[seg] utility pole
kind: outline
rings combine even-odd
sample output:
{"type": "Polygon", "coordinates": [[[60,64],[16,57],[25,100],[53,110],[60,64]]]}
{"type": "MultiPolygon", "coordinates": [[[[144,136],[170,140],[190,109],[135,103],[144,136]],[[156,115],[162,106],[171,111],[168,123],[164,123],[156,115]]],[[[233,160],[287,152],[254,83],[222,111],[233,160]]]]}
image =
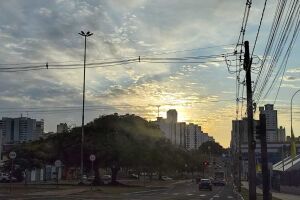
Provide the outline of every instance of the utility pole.
{"type": "Polygon", "coordinates": [[[240,127],[240,123],[243,123],[243,121],[239,122],[238,123],[238,132],[239,134],[238,139],[239,137],[238,144],[238,191],[240,194],[241,190],[241,172],[242,164],[241,166],[242,158],[241,146],[242,142],[242,130],[240,130],[241,126],[240,127]]]}
{"type": "Polygon", "coordinates": [[[247,109],[248,131],[248,170],[249,192],[249,199],[254,200],[256,200],[256,177],[255,156],[255,151],[256,143],[254,139],[253,128],[253,108],[252,93],[251,72],[251,63],[249,49],[249,43],[250,42],[246,41],[244,43],[245,47],[244,62],[244,69],[246,72],[246,78],[247,100],[247,109]]]}
{"type": "Polygon", "coordinates": [[[83,184],[83,157],[84,139],[84,121],[85,103],[85,80],[86,62],[86,45],[87,37],[91,36],[94,34],[90,32],[89,31],[85,33],[86,32],[80,31],[82,32],[78,33],[79,35],[83,36],[85,40],[83,41],[85,42],[84,49],[84,65],[83,82],[83,93],[82,110],[82,126],[81,143],[81,154],[80,177],[80,183],[83,184]]]}
{"type": "Polygon", "coordinates": [[[260,114],[259,117],[259,127],[257,135],[261,142],[261,158],[262,170],[263,188],[263,200],[270,200],[272,199],[270,191],[270,176],[268,166],[267,146],[266,131],[266,118],[264,114],[260,114]]]}

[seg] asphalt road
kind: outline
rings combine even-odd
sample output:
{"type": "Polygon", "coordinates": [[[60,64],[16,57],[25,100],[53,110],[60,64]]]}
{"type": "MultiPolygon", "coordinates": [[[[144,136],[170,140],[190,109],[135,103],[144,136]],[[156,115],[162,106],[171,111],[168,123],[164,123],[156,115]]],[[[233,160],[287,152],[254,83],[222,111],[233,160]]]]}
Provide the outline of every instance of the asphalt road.
{"type": "Polygon", "coordinates": [[[174,187],[169,189],[153,191],[143,192],[125,194],[124,196],[128,195],[127,196],[127,197],[123,199],[138,200],[151,200],[155,199],[160,200],[160,199],[165,200],[186,200],[184,199],[191,200],[198,199],[209,200],[213,200],[221,199],[219,200],[232,199],[237,199],[236,196],[233,191],[233,187],[231,185],[221,186],[217,186],[213,187],[213,191],[205,190],[203,190],[199,191],[197,185],[194,183],[184,183],[186,184],[181,184],[177,185],[174,187]]]}
{"type": "Polygon", "coordinates": [[[193,200],[197,199],[209,200],[224,200],[237,199],[237,197],[233,191],[233,188],[231,184],[224,186],[217,186],[213,187],[213,191],[203,190],[199,191],[196,184],[191,182],[186,183],[178,184],[172,187],[163,189],[157,189],[153,190],[136,192],[116,194],[94,193],[83,193],[68,195],[53,195],[49,196],[41,195],[34,195],[28,194],[24,196],[20,197],[16,197],[0,195],[0,199],[9,199],[14,200],[18,199],[27,200],[46,200],[57,200],[61,199],[68,200],[80,200],[84,199],[93,200],[93,199],[118,200],[122,199],[123,200],[193,200]]]}

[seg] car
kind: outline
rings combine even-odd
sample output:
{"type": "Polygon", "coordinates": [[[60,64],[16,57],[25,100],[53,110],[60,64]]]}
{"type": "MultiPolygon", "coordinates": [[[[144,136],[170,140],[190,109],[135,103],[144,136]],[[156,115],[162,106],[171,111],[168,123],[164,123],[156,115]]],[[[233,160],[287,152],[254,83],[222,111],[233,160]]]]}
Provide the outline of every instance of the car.
{"type": "Polygon", "coordinates": [[[131,173],[130,178],[136,179],[139,179],[139,176],[136,174],[132,174],[131,173]]]}
{"type": "Polygon", "coordinates": [[[226,184],[225,180],[223,179],[214,179],[212,183],[214,184],[212,185],[219,186],[225,186],[226,184]]]}
{"type": "Polygon", "coordinates": [[[164,181],[174,180],[171,178],[166,176],[162,176],[161,179],[164,181]]]}
{"type": "Polygon", "coordinates": [[[14,177],[10,177],[10,175],[2,172],[0,174],[0,182],[6,183],[10,182],[11,179],[11,182],[17,182],[17,179],[14,177]]]}
{"type": "Polygon", "coordinates": [[[10,179],[8,174],[4,173],[1,172],[0,175],[0,182],[9,182],[10,179]]]}
{"type": "Polygon", "coordinates": [[[109,184],[111,181],[111,175],[103,175],[101,179],[102,179],[104,185],[105,184],[109,184]]]}
{"type": "Polygon", "coordinates": [[[211,179],[201,179],[198,186],[199,188],[199,190],[206,189],[210,190],[211,192],[212,190],[212,184],[210,180],[211,179]]]}

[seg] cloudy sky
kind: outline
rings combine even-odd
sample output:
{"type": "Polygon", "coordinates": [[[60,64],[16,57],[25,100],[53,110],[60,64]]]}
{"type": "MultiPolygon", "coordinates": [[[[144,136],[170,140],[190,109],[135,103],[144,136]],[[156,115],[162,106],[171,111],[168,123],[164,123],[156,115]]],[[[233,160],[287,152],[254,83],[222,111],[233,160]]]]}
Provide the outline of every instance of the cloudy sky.
{"type": "MultiPolygon", "coordinates": [[[[80,125],[81,113],[83,68],[64,69],[64,66],[82,64],[84,40],[78,33],[82,30],[95,33],[87,40],[87,63],[96,63],[117,61],[141,56],[141,62],[122,65],[110,65],[103,67],[87,68],[86,79],[86,122],[100,115],[114,113],[133,113],[153,121],[157,115],[157,105],[161,105],[159,114],[164,117],[167,109],[177,109],[180,121],[193,122],[198,124],[224,146],[228,146],[230,141],[231,120],[235,118],[235,90],[235,74],[229,74],[225,62],[215,62],[209,59],[202,63],[158,63],[144,62],[143,58],[177,58],[231,53],[238,38],[245,4],[245,0],[212,0],[208,1],[188,0],[183,1],[177,0],[67,0],[11,0],[0,2],[0,67],[18,67],[44,65],[49,62],[49,69],[18,72],[0,72],[0,116],[16,117],[22,115],[45,120],[45,131],[55,131],[58,123],[65,122],[71,125],[80,125]]],[[[279,113],[279,124],[286,127],[289,135],[289,104],[292,93],[300,88],[300,61],[295,53],[300,51],[300,42],[297,41],[290,58],[279,95],[275,105],[279,113]]],[[[263,53],[276,5],[273,1],[268,4],[255,54],[260,57],[263,53]]],[[[250,47],[254,40],[263,6],[263,1],[254,1],[251,9],[249,21],[245,38],[250,41],[250,47]]],[[[295,99],[295,134],[299,135],[300,125],[299,106],[300,94],[295,99]]],[[[259,104],[273,103],[279,82],[276,82],[274,91],[259,104]]]]}

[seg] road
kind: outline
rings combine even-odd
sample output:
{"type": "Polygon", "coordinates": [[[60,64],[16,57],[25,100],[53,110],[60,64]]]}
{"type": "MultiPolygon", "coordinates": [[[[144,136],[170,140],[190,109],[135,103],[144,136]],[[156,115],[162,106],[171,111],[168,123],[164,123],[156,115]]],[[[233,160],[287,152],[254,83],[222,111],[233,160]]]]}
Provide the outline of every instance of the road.
{"type": "Polygon", "coordinates": [[[236,196],[233,191],[233,187],[230,185],[224,186],[226,187],[220,186],[214,186],[213,191],[203,190],[199,191],[197,185],[194,183],[186,183],[184,184],[180,184],[168,189],[153,191],[145,192],[131,193],[127,194],[127,198],[123,198],[125,199],[136,200],[148,200],[152,199],[173,200],[186,200],[184,199],[192,200],[197,199],[197,200],[201,199],[206,200],[213,200],[221,199],[219,200],[232,199],[236,199],[236,196]]]}
{"type": "Polygon", "coordinates": [[[88,192],[75,194],[63,195],[40,195],[28,194],[24,196],[20,197],[16,197],[2,196],[0,194],[0,199],[8,199],[37,200],[41,199],[54,200],[62,199],[71,200],[77,200],[86,199],[90,200],[97,199],[120,200],[118,199],[127,200],[188,200],[201,199],[206,200],[224,200],[237,199],[236,195],[233,191],[233,187],[229,184],[225,186],[217,186],[213,187],[213,191],[206,191],[208,190],[199,191],[196,184],[191,182],[186,183],[177,184],[169,188],[151,190],[147,191],[143,191],[127,193],[115,194],[107,194],[100,192],[88,192]]]}

